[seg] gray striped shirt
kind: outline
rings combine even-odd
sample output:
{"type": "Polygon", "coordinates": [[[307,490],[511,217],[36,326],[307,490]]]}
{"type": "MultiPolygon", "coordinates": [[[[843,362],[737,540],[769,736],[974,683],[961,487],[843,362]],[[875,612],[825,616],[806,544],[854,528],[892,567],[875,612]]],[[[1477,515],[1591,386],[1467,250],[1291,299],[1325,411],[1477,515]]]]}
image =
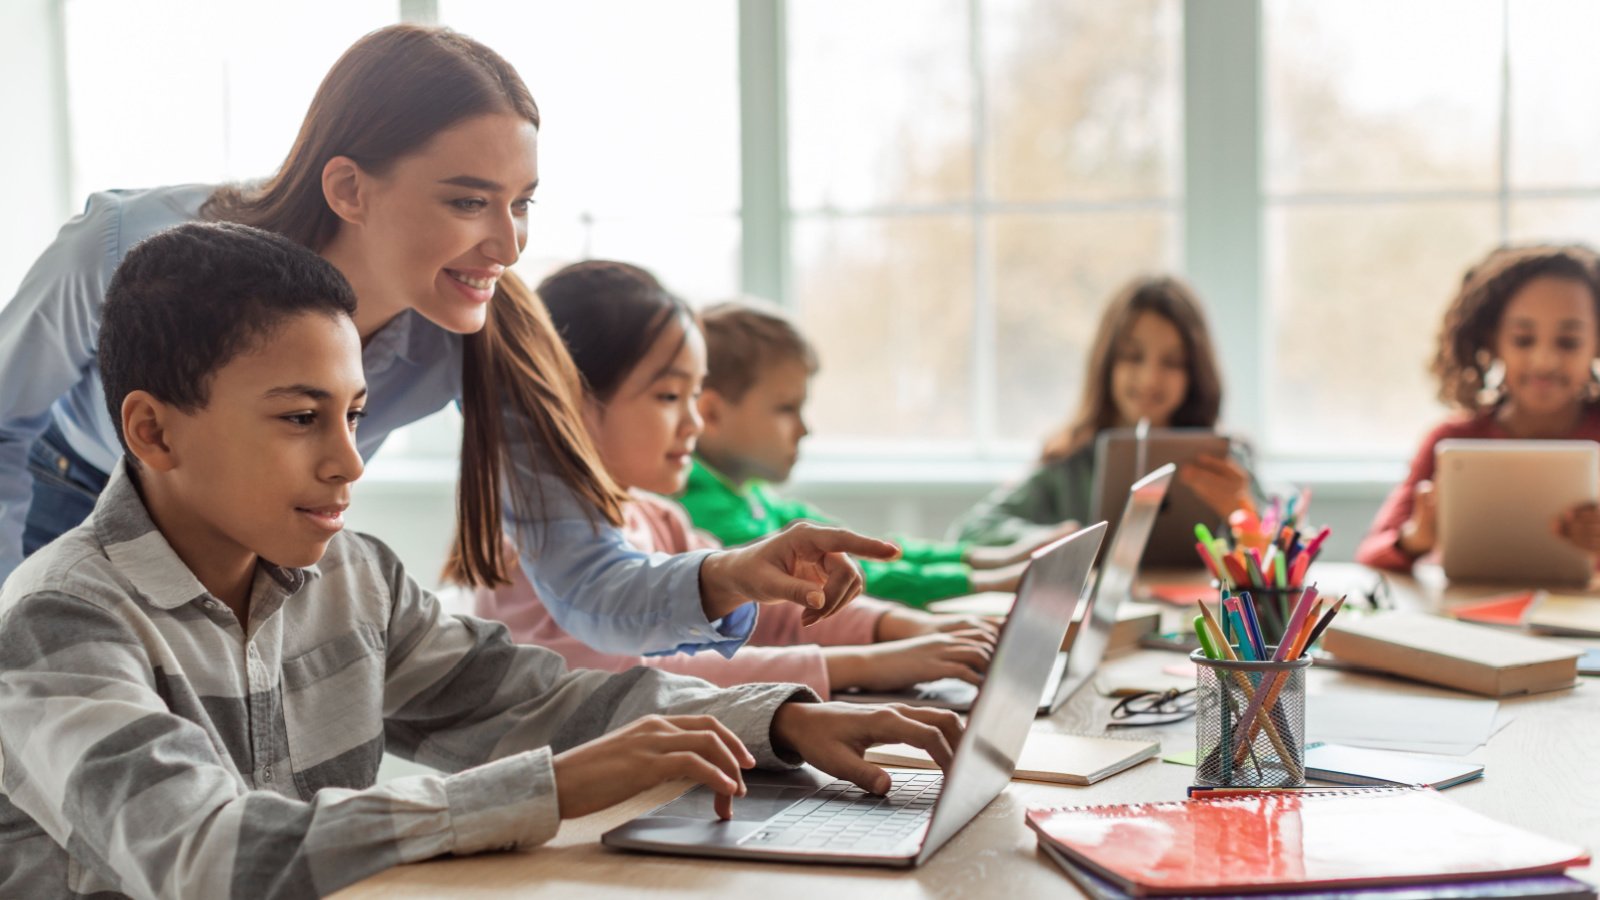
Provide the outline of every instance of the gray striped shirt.
{"type": "Polygon", "coordinates": [[[246,628],[199,584],[154,526],[133,482],[120,463],[89,521],[25,561],[0,590],[0,897],[301,897],[322,895],[396,864],[440,855],[537,844],[554,836],[558,822],[552,755],[651,713],[715,715],[741,737],[764,767],[788,766],[770,746],[770,720],[782,701],[815,697],[794,685],[752,685],[723,690],[693,679],[641,668],[614,675],[566,668],[557,653],[511,643],[503,625],[443,612],[435,598],[408,577],[390,550],[369,536],[341,533],[311,569],[257,568],[246,628]],[[385,749],[452,774],[403,778],[372,786],[385,749]]]}

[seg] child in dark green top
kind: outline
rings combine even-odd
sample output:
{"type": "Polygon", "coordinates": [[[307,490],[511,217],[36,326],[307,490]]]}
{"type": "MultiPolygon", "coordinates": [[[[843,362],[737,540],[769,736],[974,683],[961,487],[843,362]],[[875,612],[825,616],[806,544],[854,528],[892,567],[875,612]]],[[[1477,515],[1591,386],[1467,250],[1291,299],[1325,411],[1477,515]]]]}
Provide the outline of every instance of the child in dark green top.
{"type": "MultiPolygon", "coordinates": [[[[1103,429],[1134,426],[1143,418],[1153,427],[1215,427],[1221,405],[1221,382],[1209,332],[1197,298],[1185,284],[1171,277],[1139,277],[1122,288],[1103,313],[1089,357],[1078,416],[1047,441],[1038,467],[1019,485],[1002,487],[963,516],[952,529],[962,540],[978,544],[1008,544],[1047,526],[1074,528],[1088,519],[1093,490],[1095,438],[1103,429]]],[[[1244,498],[1258,495],[1239,448],[1236,458],[1200,457],[1180,467],[1178,482],[1223,517],[1244,504],[1244,498]]]]}
{"type": "MultiPolygon", "coordinates": [[[[695,463],[680,501],[696,525],[731,546],[773,534],[795,520],[832,521],[812,506],[780,497],[770,486],[786,480],[798,457],[799,443],[809,433],[802,416],[809,380],[818,368],[813,348],[791,323],[779,314],[744,303],[724,303],[703,311],[708,369],[699,408],[705,424],[699,440],[695,463]]],[[[964,543],[943,544],[901,539],[902,559],[890,562],[861,560],[867,594],[916,606],[975,591],[1015,589],[1023,565],[1034,548],[1056,535],[1043,531],[1003,547],[973,548],[964,543]]]]}

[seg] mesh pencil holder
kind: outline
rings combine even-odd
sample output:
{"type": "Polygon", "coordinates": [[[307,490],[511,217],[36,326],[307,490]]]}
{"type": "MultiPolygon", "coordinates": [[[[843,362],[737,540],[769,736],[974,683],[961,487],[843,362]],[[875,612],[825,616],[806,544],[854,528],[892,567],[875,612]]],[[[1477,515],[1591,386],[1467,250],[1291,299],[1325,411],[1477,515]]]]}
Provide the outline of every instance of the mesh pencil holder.
{"type": "Polygon", "coordinates": [[[1196,785],[1256,788],[1304,785],[1305,731],[1305,677],[1312,660],[1307,656],[1284,662],[1260,662],[1213,660],[1196,650],[1191,656],[1197,668],[1196,713],[1196,785]]]}

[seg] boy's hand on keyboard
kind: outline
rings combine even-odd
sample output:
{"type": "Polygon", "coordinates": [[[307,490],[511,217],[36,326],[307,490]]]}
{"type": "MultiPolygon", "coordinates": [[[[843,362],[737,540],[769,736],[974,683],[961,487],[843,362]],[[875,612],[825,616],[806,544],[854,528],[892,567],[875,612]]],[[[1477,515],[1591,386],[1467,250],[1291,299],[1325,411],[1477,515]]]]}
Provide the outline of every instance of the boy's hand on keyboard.
{"type": "Polygon", "coordinates": [[[789,702],[782,705],[773,718],[771,737],[773,747],[780,752],[790,751],[829,775],[850,781],[870,793],[885,794],[892,788],[892,779],[885,770],[866,761],[863,755],[870,746],[887,743],[904,743],[925,750],[942,769],[949,766],[962,732],[961,720],[955,713],[945,710],[912,707],[898,704],[879,706],[833,703],[820,704],[789,702]]]}
{"type": "Polygon", "coordinates": [[[864,585],[862,574],[851,555],[880,560],[893,560],[901,554],[897,545],[833,527],[799,521],[761,541],[708,556],[700,568],[700,583],[703,606],[708,619],[720,619],[747,602],[771,603],[792,602],[807,608],[802,621],[808,625],[830,615],[860,594],[864,585]]]}
{"type": "Polygon", "coordinates": [[[731,819],[731,797],[746,794],[741,769],[755,767],[755,758],[732,731],[712,717],[693,715],[665,716],[655,715],[642,718],[621,728],[555,756],[553,763],[560,819],[575,818],[602,810],[666,781],[685,778],[706,785],[717,794],[715,807],[720,818],[731,819]]]}
{"type": "Polygon", "coordinates": [[[870,645],[825,648],[824,653],[832,686],[836,688],[858,688],[871,691],[899,690],[923,682],[952,677],[974,684],[981,684],[994,650],[993,632],[970,629],[952,633],[939,633],[870,645]]]}

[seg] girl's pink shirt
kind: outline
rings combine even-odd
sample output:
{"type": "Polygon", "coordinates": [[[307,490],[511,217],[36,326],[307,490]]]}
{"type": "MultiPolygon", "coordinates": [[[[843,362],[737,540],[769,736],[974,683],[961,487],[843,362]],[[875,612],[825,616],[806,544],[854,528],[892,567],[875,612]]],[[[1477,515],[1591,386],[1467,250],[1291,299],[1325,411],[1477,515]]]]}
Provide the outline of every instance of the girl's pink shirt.
{"type": "MultiPolygon", "coordinates": [[[[792,603],[763,605],[752,638],[731,659],[712,652],[658,656],[634,656],[596,651],[561,629],[547,611],[518,565],[511,584],[494,590],[479,588],[474,591],[476,615],[506,623],[517,642],[542,646],[559,652],[571,667],[621,671],[640,665],[698,677],[720,686],[759,682],[788,682],[804,684],[828,700],[832,688],[820,645],[844,646],[873,643],[878,619],[896,604],[860,597],[826,620],[806,628],[801,622],[804,609],[792,603]]],[[[625,506],[623,530],[630,543],[642,551],[673,554],[720,546],[712,537],[693,528],[683,508],[665,498],[637,490],[630,492],[633,501],[625,506]]]]}

